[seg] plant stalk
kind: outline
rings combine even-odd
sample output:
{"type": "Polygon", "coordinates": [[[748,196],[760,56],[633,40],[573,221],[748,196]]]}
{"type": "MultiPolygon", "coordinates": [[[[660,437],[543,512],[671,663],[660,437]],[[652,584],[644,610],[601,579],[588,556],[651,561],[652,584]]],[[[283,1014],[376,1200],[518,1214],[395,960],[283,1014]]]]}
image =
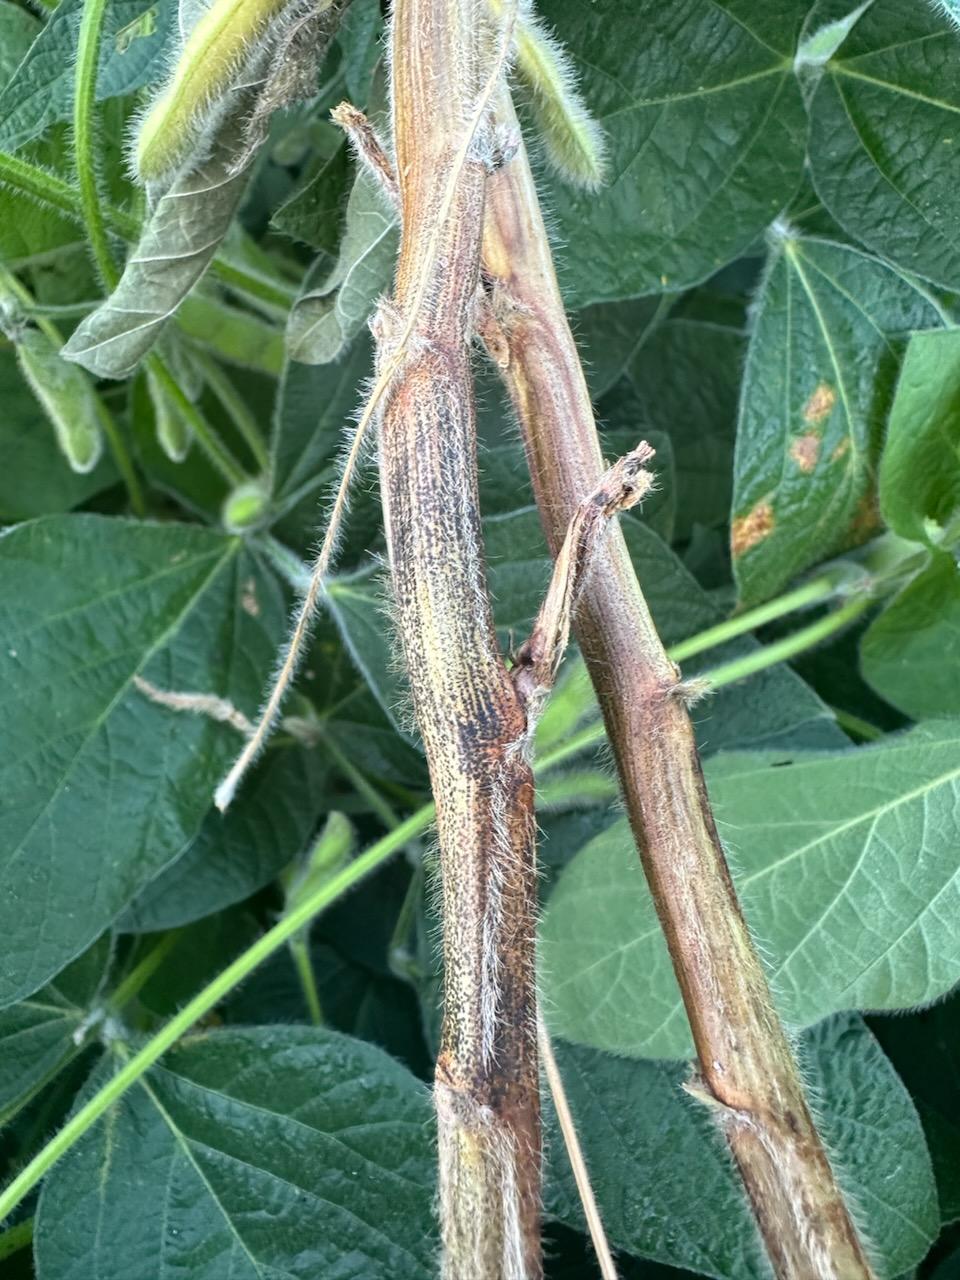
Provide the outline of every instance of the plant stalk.
{"type": "Polygon", "coordinates": [[[404,348],[382,416],[380,447],[381,486],[396,617],[437,808],[443,904],[444,1018],[434,1085],[439,1137],[440,1212],[446,1280],[536,1280],[540,1275],[540,1131],[534,965],[536,894],[533,775],[526,755],[527,717],[525,704],[499,652],[486,583],[477,491],[475,419],[469,345],[478,277],[489,132],[483,100],[500,78],[503,53],[492,55],[490,34],[470,0],[397,0],[393,16],[393,106],[402,231],[393,303],[380,311],[376,324],[381,369],[404,348]],[[466,122],[473,120],[473,137],[465,140],[466,122]]]}
{"type": "MultiPolygon", "coordinates": [[[[576,633],[599,698],[632,826],[681,989],[699,1058],[698,1096],[708,1102],[730,1146],[776,1274],[783,1280],[865,1280],[873,1274],[815,1128],[794,1059],[735,893],[710,808],[679,674],[660,642],[619,529],[611,528],[598,554],[577,615],[576,633]]],[[[522,150],[489,181],[483,256],[495,317],[506,341],[499,362],[521,425],[538,505],[552,553],[559,553],[571,515],[594,486],[603,466],[589,395],[559,293],[531,170],[522,150]]],[[[497,105],[500,125],[517,128],[512,103],[504,90],[497,105]]]]}

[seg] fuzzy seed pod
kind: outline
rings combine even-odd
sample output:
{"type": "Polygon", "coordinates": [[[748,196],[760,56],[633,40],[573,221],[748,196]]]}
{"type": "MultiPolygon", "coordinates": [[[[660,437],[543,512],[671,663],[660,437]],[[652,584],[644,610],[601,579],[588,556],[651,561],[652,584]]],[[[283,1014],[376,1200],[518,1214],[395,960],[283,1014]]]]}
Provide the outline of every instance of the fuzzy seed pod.
{"type": "MultiPolygon", "coordinates": [[[[603,183],[605,151],[602,131],[590,114],[577,86],[571,60],[565,49],[528,7],[516,23],[516,70],[528,92],[530,104],[548,159],[562,178],[576,186],[592,189],[603,183]]],[[[487,0],[497,17],[503,13],[504,0],[487,0]]]]}
{"type": "Polygon", "coordinates": [[[38,329],[25,329],[17,342],[16,352],[22,374],[45,411],[54,429],[58,445],[73,471],[84,474],[94,469],[102,454],[103,442],[96,395],[88,375],[78,367],[62,359],[50,338],[38,329]]]}
{"type": "Polygon", "coordinates": [[[189,426],[168,398],[152,370],[148,369],[146,374],[149,393],[154,411],[157,440],[166,456],[175,463],[182,462],[188,453],[192,440],[192,433],[189,426]]]}
{"type": "Polygon", "coordinates": [[[259,42],[271,21],[282,11],[290,0],[214,0],[187,37],[167,85],[142,120],[136,142],[134,165],[138,178],[145,183],[164,183],[170,179],[196,149],[213,120],[218,107],[251,59],[257,54],[259,42]]]}

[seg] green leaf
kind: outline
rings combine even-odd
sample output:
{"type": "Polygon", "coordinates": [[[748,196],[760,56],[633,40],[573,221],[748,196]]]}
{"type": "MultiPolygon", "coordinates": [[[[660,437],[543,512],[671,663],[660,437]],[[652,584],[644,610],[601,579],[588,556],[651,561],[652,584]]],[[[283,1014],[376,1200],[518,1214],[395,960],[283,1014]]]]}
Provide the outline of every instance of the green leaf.
{"type": "MultiPolygon", "coordinates": [[[[234,906],[184,927],[177,937],[168,961],[159,967],[137,993],[137,1005],[162,1018],[170,1017],[257,940],[262,934],[261,922],[244,906],[234,906]]],[[[162,941],[147,937],[135,955],[144,959],[162,941]]]]}
{"type": "MultiPolygon", "coordinates": [[[[61,0],[0,95],[0,150],[13,151],[44,132],[51,124],[71,118],[77,31],[83,0],[61,0]]],[[[97,84],[97,100],[128,94],[162,75],[175,31],[176,5],[169,0],[112,0],[105,12],[97,84]]]]}
{"type": "Polygon", "coordinates": [[[872,508],[872,487],[883,422],[896,378],[899,334],[938,323],[936,306],[912,284],[876,260],[845,246],[822,240],[794,237],[785,231],[771,244],[771,260],[757,301],[743,382],[735,461],[732,536],[735,573],[744,603],[768,598],[800,572],[852,541],[862,541],[877,524],[872,508]]]}
{"type": "MultiPolygon", "coordinates": [[[[323,939],[311,938],[309,955],[325,1026],[354,1035],[393,1054],[424,1078],[430,1078],[433,1060],[428,1056],[420,1029],[421,1011],[410,983],[357,962],[323,939]]],[[[257,970],[222,1011],[226,1023],[252,1025],[310,1021],[302,983],[289,951],[284,949],[257,970]]],[[[358,912],[355,926],[362,930],[369,929],[369,911],[358,912]]]]}
{"type": "MultiPolygon", "coordinates": [[[[328,255],[336,253],[343,217],[343,208],[352,173],[348,148],[341,136],[337,147],[308,178],[273,214],[270,224],[280,231],[328,255]]],[[[324,257],[316,270],[329,269],[329,258],[324,257]]],[[[344,17],[348,16],[355,8],[353,2],[344,17]]]]}
{"type": "Polygon", "coordinates": [[[410,745],[419,741],[410,731],[404,732],[400,725],[404,719],[403,708],[409,706],[408,686],[400,665],[393,657],[397,642],[389,618],[389,589],[384,581],[382,569],[376,566],[347,577],[341,577],[330,583],[327,592],[327,603],[353,664],[375,696],[382,710],[410,745]]]}
{"type": "Polygon", "coordinates": [[[880,505],[886,523],[900,535],[920,542],[931,539],[930,520],[943,527],[960,508],[960,330],[953,329],[914,334],[909,340],[893,402],[879,472],[880,505]]]}
{"type": "Polygon", "coordinates": [[[376,301],[389,286],[396,257],[399,235],[395,216],[375,180],[362,167],[357,173],[346,207],[345,224],[336,264],[330,272],[322,262],[323,278],[317,284],[308,276],[303,291],[290,312],[287,330],[287,349],[293,359],[310,364],[322,364],[337,360],[360,331],[373,311],[376,301]]]}
{"type": "Polygon", "coordinates": [[[368,101],[376,65],[380,56],[383,33],[383,21],[379,0],[353,0],[343,15],[337,37],[338,42],[343,52],[343,69],[347,92],[350,100],[356,103],[364,103],[368,101]]]}
{"type": "Polygon", "coordinates": [[[956,74],[958,36],[947,20],[922,4],[905,5],[898,0],[874,0],[826,66],[811,105],[810,161],[815,187],[828,210],[848,233],[904,269],[955,289],[960,281],[960,193],[954,180],[955,156],[960,145],[960,89],[956,74]]]}
{"type": "Polygon", "coordinates": [[[365,1280],[429,1280],[435,1275],[434,1178],[430,1104],[426,1089],[408,1071],[374,1047],[329,1031],[291,1027],[222,1031],[199,1038],[167,1055],[52,1172],[42,1192],[34,1231],[38,1280],[142,1280],[146,1267],[159,1277],[190,1273],[191,1280],[265,1280],[269,1277],[361,1277],[365,1280]]]}
{"type": "MultiPolygon", "coordinates": [[[[744,361],[746,319],[741,301],[715,293],[708,287],[683,298],[642,343],[629,362],[626,370],[636,389],[644,422],[669,435],[675,464],[676,537],[688,538],[694,524],[719,525],[726,523],[730,507],[732,463],[741,375],[744,361]]],[[[608,413],[606,397],[598,407],[602,418],[608,413]]]]}
{"type": "Polygon", "coordinates": [[[86,1020],[105,978],[111,952],[110,939],[105,935],[47,986],[33,997],[0,1012],[0,1123],[4,1123],[34,1096],[78,1053],[85,1040],[86,1020]]]}
{"type": "Polygon", "coordinates": [[[670,311],[675,299],[668,294],[615,303],[602,303],[583,308],[573,319],[574,330],[585,373],[592,397],[596,400],[628,373],[631,362],[670,311]]]}
{"type": "Polygon", "coordinates": [[[275,879],[283,868],[303,849],[318,818],[327,789],[328,767],[317,749],[272,749],[246,782],[226,814],[208,813],[197,835],[181,856],[145,887],[117,924],[124,931],[146,932],[177,927],[200,919],[246,898],[275,879]]]}
{"type": "MultiPolygon", "coordinates": [[[[952,924],[960,891],[954,817],[960,796],[960,729],[946,721],[860,749],[796,757],[789,764],[768,754],[718,756],[707,765],[710,794],[723,831],[730,839],[734,877],[750,924],[764,952],[782,1013],[791,1025],[807,1026],[830,1013],[847,1008],[904,1009],[942,997],[960,977],[952,924]]],[[[580,1043],[634,1056],[685,1057],[691,1053],[690,1035],[674,976],[626,821],[622,820],[578,853],[562,874],[546,908],[541,944],[546,996],[556,1032],[580,1043]]]]}
{"type": "Polygon", "coordinates": [[[743,251],[789,201],[801,180],[805,137],[804,110],[791,63],[807,3],[784,0],[758,7],[739,0],[688,0],[679,8],[648,0],[631,6],[630,31],[625,31],[622,6],[611,0],[584,5],[577,0],[548,0],[541,10],[568,50],[588,107],[607,137],[607,183],[597,192],[574,192],[559,181],[551,183],[548,201],[561,242],[576,248],[561,259],[561,279],[572,306],[683,287],[701,280],[743,251]]]}
{"type": "Polygon", "coordinates": [[[872,1018],[871,1026],[915,1102],[925,1131],[938,1185],[941,1219],[944,1224],[960,1220],[960,1071],[956,1068],[960,1057],[960,993],[955,993],[951,998],[929,1009],[898,1017],[872,1018]]]}
{"type": "Polygon", "coordinates": [[[198,527],[147,524],[87,515],[45,518],[16,528],[0,540],[0,562],[5,588],[0,620],[0,710],[5,728],[0,773],[4,804],[0,825],[0,933],[3,955],[0,1003],[6,1004],[39,988],[101,933],[144,885],[189,845],[212,803],[212,791],[237,746],[237,731],[204,715],[162,704],[165,694],[203,694],[226,698],[248,716],[253,715],[285,625],[285,604],[271,573],[238,541],[198,527]]]}
{"type": "Polygon", "coordinates": [[[244,101],[238,100],[234,112],[216,132],[205,159],[179,176],[155,204],[137,246],[126,263],[121,280],[109,298],[83,320],[63,348],[63,356],[82,365],[98,376],[118,379],[131,375],[208,267],[228,231],[249,179],[250,163],[234,172],[232,166],[240,146],[246,119],[244,101]]]}
{"type": "Polygon", "coordinates": [[[960,684],[955,657],[960,651],[960,568],[952,554],[934,553],[927,567],[911,580],[871,625],[861,640],[861,671],[868,682],[881,696],[914,720],[960,714],[960,684]]]}
{"type": "MultiPolygon", "coordinates": [[[[64,252],[72,248],[79,254],[83,253],[84,243],[83,233],[74,221],[36,203],[33,199],[6,185],[0,192],[0,259],[11,265],[58,249],[64,252]]],[[[34,166],[61,174],[70,170],[70,154],[66,129],[61,127],[51,130],[45,138],[23,148],[20,159],[34,166]]],[[[0,23],[0,57],[9,50],[2,43],[8,39],[12,42],[9,52],[26,52],[21,42],[26,31],[6,32],[0,23]]],[[[35,25],[30,30],[38,29],[34,18],[21,9],[15,9],[17,13],[35,25]]]]}
{"type": "Polygon", "coordinates": [[[4,406],[0,421],[0,455],[4,459],[0,471],[0,521],[11,522],[74,507],[115,482],[116,474],[112,461],[105,457],[90,474],[82,475],[71,471],[37,402],[20,374],[13,350],[0,351],[0,402],[4,406]]]}
{"type": "MultiPolygon", "coordinates": [[[[660,1062],[634,1062],[557,1042],[556,1051],[604,1224],[614,1245],[631,1253],[727,1280],[753,1280],[768,1272],[751,1217],[721,1137],[704,1108],[683,1093],[686,1067],[660,1062]]],[[[936,1191],[922,1130],[910,1096],[859,1016],[844,1013],[805,1033],[798,1045],[808,1085],[817,1102],[818,1123],[846,1191],[851,1195],[880,1275],[893,1276],[922,1259],[938,1231],[936,1191]]],[[[552,1156],[546,1196],[546,1210],[568,1224],[582,1227],[581,1210],[552,1112],[548,1107],[548,1150],[552,1156]]]]}
{"type": "Polygon", "coordinates": [[[33,41],[42,29],[42,24],[33,14],[8,0],[4,0],[0,5],[0,88],[5,88],[12,75],[33,41]]]}

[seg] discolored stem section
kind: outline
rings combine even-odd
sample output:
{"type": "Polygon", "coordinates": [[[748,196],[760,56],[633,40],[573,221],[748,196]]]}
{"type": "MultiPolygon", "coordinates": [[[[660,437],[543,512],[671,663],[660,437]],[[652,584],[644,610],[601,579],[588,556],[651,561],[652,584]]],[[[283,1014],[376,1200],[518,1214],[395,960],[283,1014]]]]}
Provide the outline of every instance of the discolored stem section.
{"type": "MultiPolygon", "coordinates": [[[[716,830],[678,676],[657,635],[619,529],[611,528],[597,554],[576,615],[575,631],[597,691],[637,843],[681,989],[699,1057],[700,1077],[690,1090],[709,1103],[733,1153],[775,1272],[783,1280],[861,1280],[873,1276],[807,1106],[800,1077],[756,952],[743,919],[716,830]]],[[[520,420],[538,504],[552,552],[559,554],[571,516],[596,484],[603,466],[590,400],[560,297],[530,168],[522,151],[490,179],[482,262],[507,353],[498,359],[520,420]]],[[[497,106],[500,123],[517,127],[508,93],[502,92],[497,106]]]]}
{"type": "Polygon", "coordinates": [[[534,963],[536,896],[532,776],[526,753],[526,707],[499,653],[486,585],[477,496],[475,423],[469,346],[477,284],[490,126],[484,111],[467,150],[463,149],[490,76],[497,76],[495,43],[470,0],[396,0],[393,17],[393,103],[402,235],[393,302],[382,307],[376,321],[380,370],[394,367],[381,421],[380,475],[396,617],[436,802],[442,878],[445,986],[444,1018],[434,1093],[438,1118],[443,1271],[448,1280],[536,1280],[541,1275],[539,1209],[540,1138],[534,963]]]}

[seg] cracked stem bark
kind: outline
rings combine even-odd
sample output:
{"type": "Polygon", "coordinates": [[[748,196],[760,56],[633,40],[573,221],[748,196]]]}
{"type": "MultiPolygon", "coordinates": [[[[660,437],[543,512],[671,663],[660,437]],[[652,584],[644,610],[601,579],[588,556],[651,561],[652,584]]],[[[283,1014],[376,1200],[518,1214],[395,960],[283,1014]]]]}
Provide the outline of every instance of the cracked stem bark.
{"type": "MultiPolygon", "coordinates": [[[[742,916],[712,816],[687,710],[678,692],[678,673],[659,640],[619,529],[612,527],[596,555],[591,576],[584,589],[574,629],[598,694],[636,840],[681,989],[699,1057],[698,1097],[709,1102],[733,1153],[774,1269],[781,1280],[863,1280],[873,1274],[815,1128],[788,1040],[778,1018],[763,969],[742,916]]],[[[494,315],[506,339],[506,354],[498,360],[520,421],[539,508],[552,553],[559,553],[570,518],[604,469],[590,399],[556,282],[550,251],[528,162],[522,151],[489,181],[482,263],[492,291],[494,315]]],[[[517,127],[508,92],[501,92],[497,110],[501,125],[517,127]]]]}

